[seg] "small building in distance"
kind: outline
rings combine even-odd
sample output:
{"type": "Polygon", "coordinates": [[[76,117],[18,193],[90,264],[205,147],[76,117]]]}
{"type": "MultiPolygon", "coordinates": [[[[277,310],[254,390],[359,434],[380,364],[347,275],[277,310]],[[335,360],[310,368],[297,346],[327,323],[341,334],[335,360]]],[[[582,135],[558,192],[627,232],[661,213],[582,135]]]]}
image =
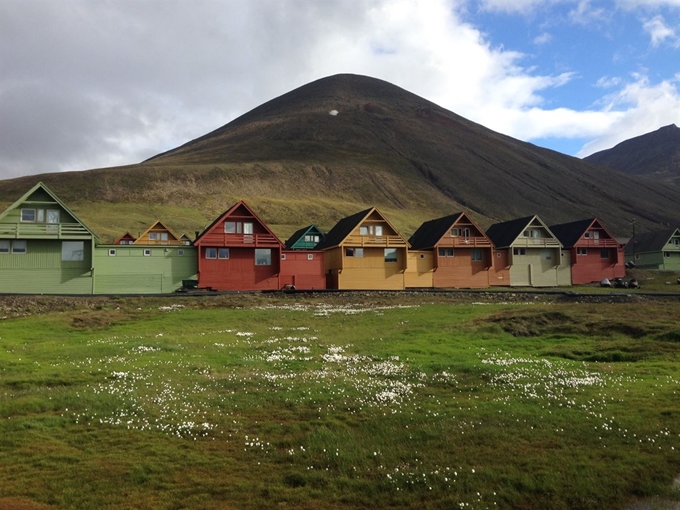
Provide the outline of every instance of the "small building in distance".
{"type": "Polygon", "coordinates": [[[671,228],[663,230],[639,234],[630,239],[625,249],[625,257],[627,262],[633,262],[637,267],[647,269],[673,270],[676,271],[680,270],[680,228],[671,228]]]}
{"type": "Polygon", "coordinates": [[[134,244],[134,243],[136,239],[131,233],[127,232],[121,236],[116,240],[115,240],[113,244],[116,245],[127,245],[134,244]]]}
{"type": "Polygon", "coordinates": [[[175,234],[159,220],[153,224],[134,241],[133,244],[140,245],[184,245],[185,243],[175,234]]]}

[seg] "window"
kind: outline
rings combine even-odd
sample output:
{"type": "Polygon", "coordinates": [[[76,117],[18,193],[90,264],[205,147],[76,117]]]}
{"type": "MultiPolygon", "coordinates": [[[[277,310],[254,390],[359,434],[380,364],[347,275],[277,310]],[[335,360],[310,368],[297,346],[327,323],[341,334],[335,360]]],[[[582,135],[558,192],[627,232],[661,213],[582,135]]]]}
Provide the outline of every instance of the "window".
{"type": "Polygon", "coordinates": [[[281,260],[286,260],[286,254],[281,254],[281,260]]]}
{"type": "Polygon", "coordinates": [[[255,266],[267,266],[271,265],[272,261],[271,253],[271,249],[255,249],[255,266]]]}
{"type": "Polygon", "coordinates": [[[60,221],[60,211],[58,210],[47,210],[46,222],[52,224],[58,224],[60,221]]]}
{"type": "Polygon", "coordinates": [[[420,255],[420,259],[424,259],[425,258],[424,254],[421,253],[420,255]]]}
{"type": "Polygon", "coordinates": [[[35,222],[36,220],[36,210],[34,209],[21,209],[21,221],[24,222],[35,222]]]}
{"type": "Polygon", "coordinates": [[[314,259],[314,255],[312,254],[307,254],[307,260],[312,260],[314,259]]]}
{"type": "Polygon", "coordinates": [[[459,234],[459,229],[457,228],[452,228],[450,231],[450,236],[453,237],[457,237],[459,234]]]}
{"type": "Polygon", "coordinates": [[[151,249],[144,249],[143,255],[146,256],[151,256],[151,249]]]}
{"type": "Polygon", "coordinates": [[[501,258],[502,256],[501,252],[496,252],[496,256],[497,258],[501,258]]]}
{"type": "Polygon", "coordinates": [[[587,248],[577,248],[577,256],[586,256],[587,254],[587,248]]]}
{"type": "Polygon", "coordinates": [[[61,260],[67,262],[80,261],[84,261],[84,242],[80,241],[63,241],[62,244],[62,255],[61,260]]]}
{"type": "Polygon", "coordinates": [[[385,262],[397,262],[398,258],[397,248],[387,248],[385,249],[384,250],[384,258],[385,262]]]}
{"type": "Polygon", "coordinates": [[[552,251],[548,249],[546,249],[541,251],[541,259],[544,260],[551,260],[553,255],[552,251]]]}
{"type": "Polygon", "coordinates": [[[178,251],[177,249],[177,255],[181,257],[182,256],[184,256],[184,252],[185,253],[183,249],[179,249],[178,251]]]}
{"type": "Polygon", "coordinates": [[[27,252],[27,246],[26,241],[22,240],[21,241],[17,240],[12,242],[12,253],[15,254],[26,254],[27,252]]]}
{"type": "Polygon", "coordinates": [[[474,261],[482,261],[483,259],[483,254],[482,249],[477,248],[473,248],[472,251],[471,256],[471,260],[474,261]]]}
{"type": "Polygon", "coordinates": [[[116,249],[109,249],[108,254],[110,256],[116,256],[117,252],[116,249]]]}
{"type": "Polygon", "coordinates": [[[8,254],[10,251],[10,241],[8,240],[0,240],[0,254],[8,254]]]}
{"type": "Polygon", "coordinates": [[[217,259],[217,248],[213,248],[209,247],[205,249],[205,258],[208,259],[217,259]]]}
{"type": "Polygon", "coordinates": [[[383,236],[383,227],[380,225],[361,225],[360,228],[360,235],[368,235],[383,236]]]}
{"type": "Polygon", "coordinates": [[[224,232],[227,233],[236,233],[236,223],[231,221],[225,221],[224,224],[224,232]]]}
{"type": "Polygon", "coordinates": [[[600,258],[603,259],[609,259],[609,249],[601,249],[600,254],[600,258]]]}
{"type": "Polygon", "coordinates": [[[254,233],[253,228],[253,222],[243,223],[243,233],[246,234],[252,234],[254,233]]]}
{"type": "Polygon", "coordinates": [[[467,238],[470,237],[470,229],[468,228],[463,228],[462,231],[462,236],[467,238]]]}
{"type": "Polygon", "coordinates": [[[438,248],[438,253],[439,257],[454,257],[454,249],[452,248],[438,248]]]}
{"type": "Polygon", "coordinates": [[[168,240],[168,233],[160,233],[160,240],[163,242],[167,242],[168,240]]]}
{"type": "Polygon", "coordinates": [[[662,252],[664,253],[664,257],[669,258],[671,257],[671,253],[669,252],[662,252]]]}
{"type": "Polygon", "coordinates": [[[218,259],[229,259],[230,255],[229,248],[219,248],[218,251],[218,259]]]}
{"type": "Polygon", "coordinates": [[[591,232],[587,232],[584,234],[584,238],[586,239],[589,239],[591,236],[591,232]]]}
{"type": "Polygon", "coordinates": [[[157,233],[153,232],[149,233],[149,240],[155,241],[156,239],[157,241],[157,233]]]}
{"type": "Polygon", "coordinates": [[[363,248],[346,248],[345,251],[345,256],[348,257],[355,257],[360,258],[364,256],[363,252],[363,248]]]}
{"type": "Polygon", "coordinates": [[[524,248],[513,248],[513,255],[526,255],[526,249],[524,248]]]}
{"type": "Polygon", "coordinates": [[[45,210],[41,209],[37,210],[37,221],[42,223],[43,222],[45,221],[45,210]]]}

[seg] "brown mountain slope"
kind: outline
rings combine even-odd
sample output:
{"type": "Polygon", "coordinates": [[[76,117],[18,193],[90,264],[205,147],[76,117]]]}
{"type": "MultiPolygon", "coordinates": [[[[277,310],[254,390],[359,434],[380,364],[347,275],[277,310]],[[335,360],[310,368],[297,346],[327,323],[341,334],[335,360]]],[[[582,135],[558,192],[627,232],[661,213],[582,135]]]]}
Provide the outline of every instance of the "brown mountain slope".
{"type": "MultiPolygon", "coordinates": [[[[659,224],[680,224],[680,212],[676,205],[676,190],[500,135],[391,84],[364,76],[338,75],[318,80],[266,103],[213,132],[142,163],[126,167],[39,176],[97,231],[108,236],[138,229],[160,217],[177,231],[198,230],[238,199],[245,199],[284,238],[298,226],[312,222],[329,229],[337,219],[372,205],[378,206],[408,236],[424,220],[466,209],[483,225],[536,213],[550,224],[595,216],[601,217],[619,236],[628,234],[631,219],[637,218],[639,226],[651,228],[659,224]]],[[[6,202],[21,195],[38,177],[0,182],[0,199],[6,202]]]]}
{"type": "Polygon", "coordinates": [[[644,176],[662,182],[669,182],[680,186],[680,128],[673,124],[661,128],[656,131],[632,138],[618,144],[612,148],[592,154],[584,159],[591,163],[619,170],[634,175],[644,176]]]}

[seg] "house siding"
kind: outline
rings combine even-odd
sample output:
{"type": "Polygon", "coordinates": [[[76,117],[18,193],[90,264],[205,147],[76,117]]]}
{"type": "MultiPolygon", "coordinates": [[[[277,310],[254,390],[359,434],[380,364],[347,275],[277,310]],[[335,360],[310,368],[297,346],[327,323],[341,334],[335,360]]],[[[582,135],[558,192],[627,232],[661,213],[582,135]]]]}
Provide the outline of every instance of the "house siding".
{"type": "Polygon", "coordinates": [[[426,250],[421,251],[409,250],[407,256],[407,268],[405,274],[405,286],[408,288],[433,288],[433,276],[434,272],[433,263],[433,255],[432,251],[426,250]]]}
{"type": "Polygon", "coordinates": [[[294,285],[297,290],[310,290],[325,289],[326,287],[324,252],[318,251],[307,251],[296,249],[285,250],[281,253],[285,256],[285,260],[281,260],[280,284],[282,287],[286,285],[294,285]],[[308,258],[311,254],[311,260],[308,258]]]}
{"type": "Polygon", "coordinates": [[[472,261],[472,248],[454,248],[454,256],[440,256],[437,249],[434,254],[436,262],[436,267],[433,278],[435,287],[440,288],[485,288],[489,286],[489,267],[491,264],[491,248],[486,248],[482,249],[482,261],[472,261]]]}
{"type": "Polygon", "coordinates": [[[146,246],[124,245],[102,245],[95,248],[94,264],[95,270],[94,293],[99,294],[116,294],[120,293],[139,294],[162,294],[171,293],[182,287],[182,281],[196,278],[197,251],[194,247],[182,246],[146,246]],[[108,255],[111,249],[115,250],[116,256],[108,255]],[[144,256],[144,250],[150,250],[150,256],[144,256]],[[184,255],[179,255],[180,250],[184,255]]]}
{"type": "Polygon", "coordinates": [[[255,252],[253,248],[229,247],[229,259],[209,259],[205,258],[206,247],[201,247],[199,252],[200,264],[198,279],[201,288],[209,288],[217,290],[276,290],[281,288],[279,274],[281,249],[277,248],[271,248],[271,265],[265,266],[255,266],[255,252]]]}

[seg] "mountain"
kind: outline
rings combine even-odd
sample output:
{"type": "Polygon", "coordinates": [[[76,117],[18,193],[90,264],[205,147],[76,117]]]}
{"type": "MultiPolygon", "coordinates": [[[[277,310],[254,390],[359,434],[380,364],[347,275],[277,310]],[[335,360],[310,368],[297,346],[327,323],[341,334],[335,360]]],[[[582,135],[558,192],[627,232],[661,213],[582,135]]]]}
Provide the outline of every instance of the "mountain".
{"type": "Polygon", "coordinates": [[[668,182],[680,186],[680,128],[673,124],[661,128],[656,131],[633,138],[620,143],[613,148],[601,151],[584,158],[588,162],[619,170],[629,174],[647,177],[659,182],[668,182]]]}
{"type": "Polygon", "coordinates": [[[237,200],[245,199],[282,238],[310,222],[328,230],[340,218],[375,205],[408,237],[423,221],[465,209],[483,228],[495,222],[536,214],[549,224],[598,216],[618,235],[628,235],[633,217],[641,229],[680,223],[680,213],[676,204],[678,189],[602,167],[496,133],[387,82],[363,76],[343,74],[320,79],[267,102],[211,133],[136,165],[79,172],[48,174],[0,182],[0,200],[9,203],[41,179],[102,237],[113,239],[127,230],[135,234],[159,218],[177,232],[200,230],[237,200]]]}

